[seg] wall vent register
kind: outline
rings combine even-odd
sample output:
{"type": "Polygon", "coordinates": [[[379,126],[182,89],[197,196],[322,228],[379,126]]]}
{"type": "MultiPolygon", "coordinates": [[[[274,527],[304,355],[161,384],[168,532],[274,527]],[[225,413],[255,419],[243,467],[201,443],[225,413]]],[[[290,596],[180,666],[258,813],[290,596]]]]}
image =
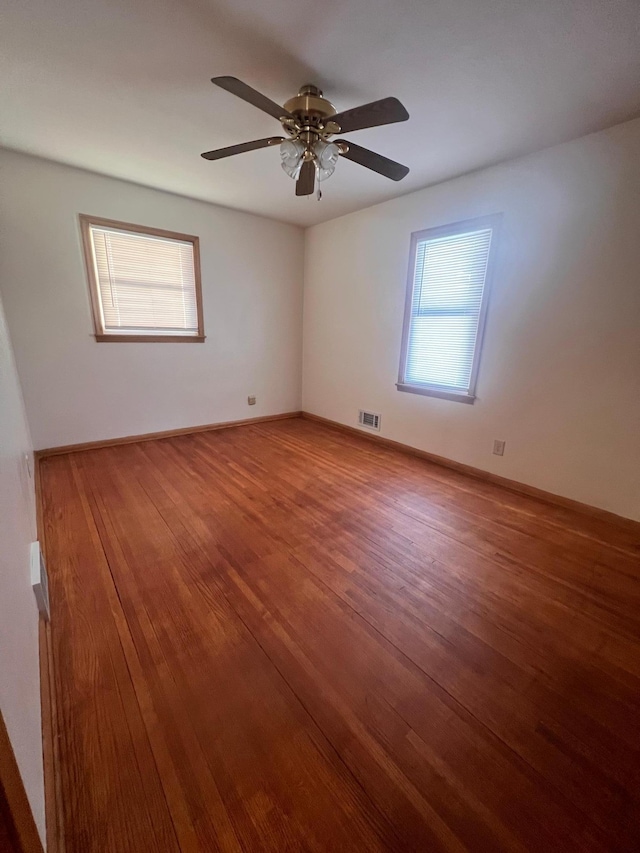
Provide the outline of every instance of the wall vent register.
{"type": "Polygon", "coordinates": [[[379,431],[380,429],[381,415],[364,410],[360,410],[358,422],[360,425],[373,430],[379,431]]]}
{"type": "Polygon", "coordinates": [[[48,621],[50,617],[49,584],[47,572],[39,541],[36,541],[30,544],[30,567],[31,583],[40,613],[48,621]]]}

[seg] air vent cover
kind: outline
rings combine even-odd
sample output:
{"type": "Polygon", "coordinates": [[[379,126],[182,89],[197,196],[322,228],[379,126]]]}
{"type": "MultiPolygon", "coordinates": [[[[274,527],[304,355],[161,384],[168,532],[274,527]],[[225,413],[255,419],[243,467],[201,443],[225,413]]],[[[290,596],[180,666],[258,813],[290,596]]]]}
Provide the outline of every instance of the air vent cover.
{"type": "Polygon", "coordinates": [[[380,430],[380,424],[381,418],[380,414],[373,413],[368,411],[360,410],[359,413],[359,417],[358,421],[361,426],[378,431],[380,430]]]}
{"type": "Polygon", "coordinates": [[[37,602],[39,611],[44,617],[48,621],[50,617],[49,590],[48,577],[44,560],[40,547],[39,541],[36,541],[30,544],[30,556],[31,582],[37,602]]]}

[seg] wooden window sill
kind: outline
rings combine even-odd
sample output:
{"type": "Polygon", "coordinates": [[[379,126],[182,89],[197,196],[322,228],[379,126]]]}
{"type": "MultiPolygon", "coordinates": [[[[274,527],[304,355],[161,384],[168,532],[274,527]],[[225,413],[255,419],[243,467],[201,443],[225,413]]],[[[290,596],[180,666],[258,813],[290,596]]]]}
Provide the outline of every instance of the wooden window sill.
{"type": "Polygon", "coordinates": [[[396,386],[399,391],[440,398],[469,404],[473,404],[476,398],[475,395],[462,392],[458,392],[445,390],[423,386],[414,385],[403,383],[397,383],[396,386]]]}
{"type": "Polygon", "coordinates": [[[129,335],[107,334],[96,334],[94,339],[98,342],[115,342],[119,343],[134,342],[138,343],[142,342],[159,343],[181,343],[190,342],[201,343],[205,341],[206,336],[202,335],[196,335],[192,336],[180,335],[171,336],[167,335],[129,335]]]}

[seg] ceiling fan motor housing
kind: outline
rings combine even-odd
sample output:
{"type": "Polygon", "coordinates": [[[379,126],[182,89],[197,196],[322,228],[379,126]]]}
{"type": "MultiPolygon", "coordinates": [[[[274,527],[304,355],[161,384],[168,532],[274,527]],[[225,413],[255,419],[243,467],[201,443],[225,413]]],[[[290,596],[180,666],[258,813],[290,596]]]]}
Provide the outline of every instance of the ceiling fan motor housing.
{"type": "Polygon", "coordinates": [[[336,110],[332,103],[323,97],[322,91],[315,86],[309,84],[302,87],[297,95],[289,100],[284,105],[284,109],[293,115],[302,126],[317,127],[325,122],[325,120],[336,114],[336,110]]]}

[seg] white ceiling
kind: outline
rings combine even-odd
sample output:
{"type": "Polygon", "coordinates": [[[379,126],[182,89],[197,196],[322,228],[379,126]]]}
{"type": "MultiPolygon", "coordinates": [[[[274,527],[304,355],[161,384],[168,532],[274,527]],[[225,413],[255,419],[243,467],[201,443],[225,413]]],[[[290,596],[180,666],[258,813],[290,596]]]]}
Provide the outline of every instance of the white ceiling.
{"type": "Polygon", "coordinates": [[[3,0],[0,22],[0,137],[5,146],[170,191],[308,226],[497,161],[585,134],[640,114],[640,0],[274,0],[3,0]],[[278,122],[208,82],[215,75],[234,75],[282,103],[306,82],[318,84],[339,110],[390,95],[400,98],[412,116],[408,123],[354,133],[353,140],[409,165],[411,174],[397,184],[344,160],[324,187],[324,199],[294,197],[294,183],[280,168],[278,150],[266,149],[212,163],[199,158],[202,151],[279,133],[278,122]]]}

